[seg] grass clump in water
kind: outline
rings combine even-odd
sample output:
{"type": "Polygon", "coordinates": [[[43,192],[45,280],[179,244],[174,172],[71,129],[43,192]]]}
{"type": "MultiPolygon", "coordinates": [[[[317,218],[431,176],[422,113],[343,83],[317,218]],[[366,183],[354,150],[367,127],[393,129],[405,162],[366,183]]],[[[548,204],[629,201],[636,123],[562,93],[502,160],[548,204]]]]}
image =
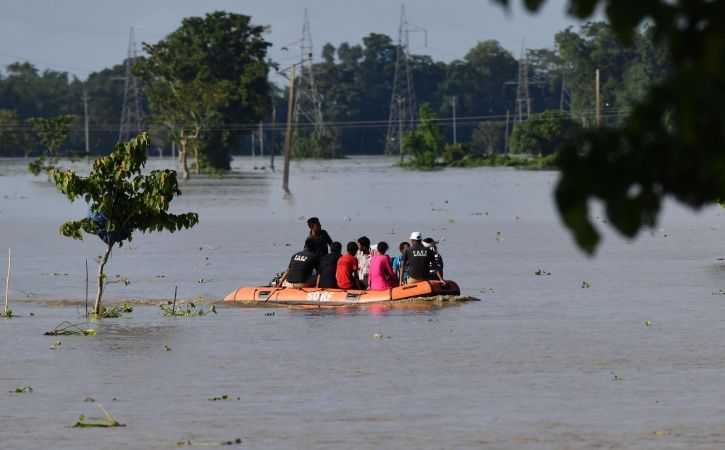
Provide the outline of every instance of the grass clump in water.
{"type": "Polygon", "coordinates": [[[234,440],[224,441],[196,441],[192,440],[178,441],[176,444],[177,447],[188,446],[225,446],[238,445],[242,443],[242,438],[238,438],[234,440]]]}
{"type": "Polygon", "coordinates": [[[21,387],[16,387],[15,390],[8,391],[11,393],[29,393],[33,391],[33,388],[30,386],[19,386],[21,387]]]}
{"type": "Polygon", "coordinates": [[[177,306],[173,303],[168,301],[159,305],[162,311],[164,316],[204,316],[211,313],[216,314],[216,308],[214,304],[205,312],[202,306],[198,306],[193,302],[188,302],[177,306]]]}
{"type": "Polygon", "coordinates": [[[91,418],[84,415],[80,415],[78,420],[75,424],[70,427],[74,428],[81,428],[98,427],[102,428],[117,427],[122,427],[126,425],[119,423],[102,405],[98,404],[97,405],[103,412],[105,416],[100,418],[91,418]]]}

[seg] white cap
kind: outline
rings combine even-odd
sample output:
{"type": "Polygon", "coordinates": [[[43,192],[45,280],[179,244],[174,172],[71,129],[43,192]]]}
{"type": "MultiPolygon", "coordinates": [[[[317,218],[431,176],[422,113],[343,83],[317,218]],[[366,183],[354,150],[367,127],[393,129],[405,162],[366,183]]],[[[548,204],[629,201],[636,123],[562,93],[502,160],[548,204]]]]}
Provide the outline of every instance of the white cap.
{"type": "Polygon", "coordinates": [[[420,241],[422,238],[422,237],[421,233],[416,231],[416,232],[411,233],[410,240],[416,240],[420,241]]]}

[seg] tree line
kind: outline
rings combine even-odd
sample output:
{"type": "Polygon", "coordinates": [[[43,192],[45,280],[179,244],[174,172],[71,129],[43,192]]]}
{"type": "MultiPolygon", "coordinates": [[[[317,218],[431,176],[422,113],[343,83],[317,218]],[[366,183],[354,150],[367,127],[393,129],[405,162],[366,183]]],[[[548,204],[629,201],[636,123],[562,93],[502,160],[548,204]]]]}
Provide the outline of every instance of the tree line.
{"type": "MultiPolygon", "coordinates": [[[[601,117],[607,123],[622,123],[632,105],[654,84],[670,72],[666,49],[654,42],[651,30],[635,31],[632,45],[624,46],[609,25],[600,21],[556,33],[554,49],[530,49],[526,51],[528,89],[532,121],[515,121],[521,55],[514,55],[494,40],[480,41],[461,58],[445,63],[426,55],[411,55],[409,60],[417,103],[425,106],[426,126],[439,125],[441,147],[435,157],[461,158],[467,156],[510,152],[550,154],[560,139],[556,132],[569,137],[572,129],[590,126],[595,117],[595,70],[600,72],[601,117]],[[457,148],[444,151],[442,144],[452,142],[455,104],[457,148]]],[[[259,133],[258,122],[265,123],[265,142],[280,151],[287,111],[288,86],[276,86],[269,81],[269,71],[284,69],[266,58],[270,43],[263,38],[267,28],[253,24],[250,16],[220,12],[184,19],[179,28],[155,44],[144,43],[145,55],[133,63],[143,96],[144,127],[152,136],[151,147],[168,153],[172,142],[194,161],[193,170],[228,169],[231,155],[249,151],[249,133],[259,133]]],[[[59,152],[84,149],[84,94],[87,99],[91,153],[107,154],[118,140],[126,61],[81,80],[65,72],[41,71],[28,62],[11,63],[0,77],[0,156],[29,156],[45,150],[28,118],[75,117],[59,152]]],[[[312,68],[321,101],[323,117],[331,132],[328,142],[317,150],[305,139],[303,126],[296,135],[295,156],[331,157],[348,154],[378,154],[384,151],[398,45],[388,35],[371,33],[358,44],[325,44],[312,68]]],[[[298,78],[310,76],[303,71],[298,78]]]]}

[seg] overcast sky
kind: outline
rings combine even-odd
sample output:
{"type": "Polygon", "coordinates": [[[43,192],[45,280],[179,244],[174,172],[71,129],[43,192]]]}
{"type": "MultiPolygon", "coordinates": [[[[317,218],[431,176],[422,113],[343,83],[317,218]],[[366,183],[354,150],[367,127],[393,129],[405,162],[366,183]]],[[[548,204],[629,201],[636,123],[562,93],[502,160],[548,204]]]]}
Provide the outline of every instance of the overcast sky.
{"type": "MultiPolygon", "coordinates": [[[[309,0],[305,2],[294,0],[1,0],[0,5],[0,68],[18,60],[33,62],[37,67],[70,72],[84,80],[89,73],[122,62],[127,53],[129,28],[134,27],[138,43],[158,41],[179,26],[182,18],[220,10],[250,15],[255,23],[272,27],[266,38],[274,44],[268,56],[282,65],[294,61],[295,56],[281,48],[300,39],[304,10],[308,10],[315,56],[327,41],[336,46],[341,42],[360,43],[362,38],[372,32],[383,33],[397,39],[401,3],[388,0],[309,0]]],[[[491,0],[409,0],[405,2],[408,22],[427,31],[427,47],[423,32],[410,34],[410,46],[413,53],[430,55],[436,60],[448,61],[462,57],[477,41],[497,39],[518,57],[523,41],[528,48],[553,47],[553,35],[568,26],[580,24],[565,15],[565,0],[549,0],[540,14],[532,16],[519,7],[521,0],[513,0],[515,5],[509,13],[491,0]]]]}

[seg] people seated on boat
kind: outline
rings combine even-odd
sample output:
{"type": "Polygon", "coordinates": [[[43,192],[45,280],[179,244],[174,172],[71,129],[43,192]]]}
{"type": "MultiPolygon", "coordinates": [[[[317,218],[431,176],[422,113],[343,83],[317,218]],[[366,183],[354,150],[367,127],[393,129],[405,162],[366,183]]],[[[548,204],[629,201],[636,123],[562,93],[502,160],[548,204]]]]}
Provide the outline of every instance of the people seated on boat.
{"type": "Polygon", "coordinates": [[[338,260],[342,257],[341,252],[342,247],[340,242],[333,242],[330,246],[330,253],[322,257],[320,264],[320,268],[317,279],[317,287],[324,288],[337,288],[336,276],[338,260]]]}
{"type": "Polygon", "coordinates": [[[314,239],[306,238],[303,250],[294,254],[291,259],[287,269],[280,279],[279,285],[286,287],[292,287],[297,288],[314,286],[316,281],[315,271],[319,270],[319,260],[316,253],[316,244],[314,239]]]}
{"type": "MultiPolygon", "coordinates": [[[[396,256],[392,262],[392,267],[398,277],[400,272],[402,260],[402,255],[406,249],[410,247],[410,242],[401,242],[399,246],[400,255],[396,256]]],[[[403,272],[402,278],[399,278],[400,283],[404,284],[408,276],[407,267],[403,272]]]]}
{"type": "MultiPolygon", "coordinates": [[[[437,247],[438,241],[436,241],[432,238],[428,237],[423,240],[423,246],[433,251],[435,260],[440,271],[441,275],[443,275],[443,261],[442,257],[438,251],[437,247]]],[[[435,268],[431,265],[429,270],[431,279],[435,279],[435,268]]]]}
{"type": "MultiPolygon", "coordinates": [[[[432,250],[423,246],[421,232],[413,232],[410,237],[411,247],[406,250],[402,258],[401,267],[407,267],[409,272],[407,284],[411,284],[431,279],[430,270],[431,265],[435,268],[435,277],[445,284],[443,276],[439,269],[432,250]]],[[[402,273],[398,274],[402,277],[402,273]]]]}
{"type": "Polygon", "coordinates": [[[337,261],[336,278],[337,286],[342,289],[361,289],[360,283],[358,277],[358,260],[356,256],[358,249],[358,244],[355,242],[349,242],[346,247],[347,253],[341,256],[337,261]]]}
{"type": "Polygon", "coordinates": [[[369,280],[369,290],[374,291],[388,290],[398,285],[398,278],[391,265],[390,259],[386,254],[389,245],[386,242],[382,241],[377,244],[377,253],[371,257],[370,261],[369,280]]]}
{"type": "Polygon", "coordinates": [[[317,246],[317,254],[320,259],[329,253],[328,248],[333,242],[326,230],[322,229],[320,221],[317,217],[312,217],[308,219],[307,223],[310,230],[308,237],[314,239],[317,246]]]}
{"type": "Polygon", "coordinates": [[[367,289],[368,285],[368,279],[370,259],[370,238],[363,236],[357,240],[358,247],[358,251],[356,255],[358,262],[358,276],[360,283],[362,289],[367,289]]]}

